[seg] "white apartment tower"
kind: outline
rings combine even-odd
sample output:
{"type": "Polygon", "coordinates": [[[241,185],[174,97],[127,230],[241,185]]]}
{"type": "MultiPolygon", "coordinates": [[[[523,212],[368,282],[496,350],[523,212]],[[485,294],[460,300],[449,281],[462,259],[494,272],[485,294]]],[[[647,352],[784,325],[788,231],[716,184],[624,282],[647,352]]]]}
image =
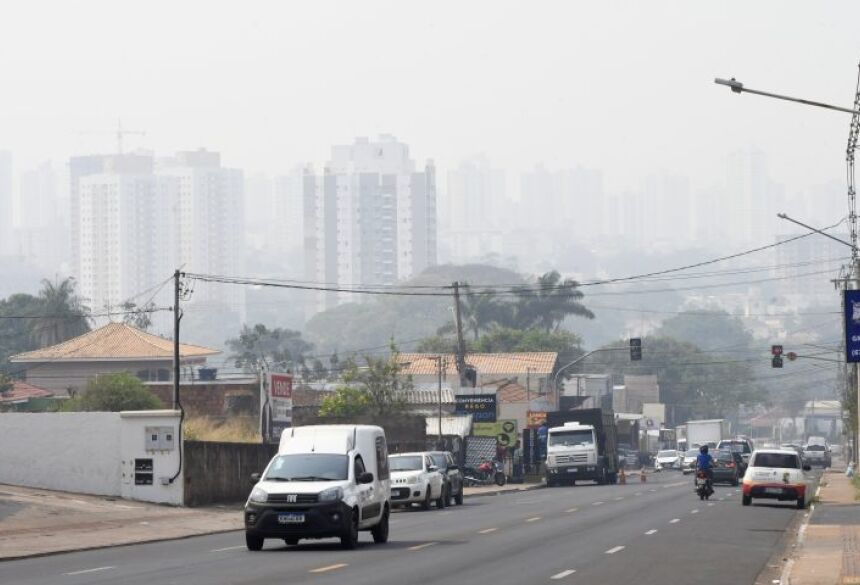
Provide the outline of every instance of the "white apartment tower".
{"type": "MultiPolygon", "coordinates": [[[[359,137],[352,145],[333,146],[331,158],[321,175],[307,169],[303,174],[305,270],[308,280],[345,285],[392,284],[417,274],[437,262],[435,165],[429,160],[422,171],[417,171],[414,161],[410,159],[408,146],[390,135],[383,135],[374,141],[359,137]]],[[[354,299],[347,293],[321,295],[318,309],[323,310],[341,302],[354,299]]]]}

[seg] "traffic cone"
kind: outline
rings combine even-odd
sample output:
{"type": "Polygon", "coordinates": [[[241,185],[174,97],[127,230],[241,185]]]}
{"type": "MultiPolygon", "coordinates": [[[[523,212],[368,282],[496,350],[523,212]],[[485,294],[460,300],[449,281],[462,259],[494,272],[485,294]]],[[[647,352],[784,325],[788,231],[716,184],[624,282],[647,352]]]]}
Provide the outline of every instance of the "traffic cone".
{"type": "Polygon", "coordinates": [[[644,465],[641,469],[640,476],[640,482],[642,483],[646,483],[647,480],[644,465]]]}
{"type": "Polygon", "coordinates": [[[620,471],[620,475],[619,480],[622,485],[626,484],[626,475],[624,470],[623,467],[620,471]]]}

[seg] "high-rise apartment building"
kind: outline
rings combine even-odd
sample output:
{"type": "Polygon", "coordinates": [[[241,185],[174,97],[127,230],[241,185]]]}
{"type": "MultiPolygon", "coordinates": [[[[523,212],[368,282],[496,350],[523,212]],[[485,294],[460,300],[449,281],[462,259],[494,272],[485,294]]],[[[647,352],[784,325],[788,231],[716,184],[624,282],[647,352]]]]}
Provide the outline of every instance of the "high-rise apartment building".
{"type": "MultiPolygon", "coordinates": [[[[417,170],[407,145],[388,135],[383,135],[374,141],[359,137],[352,145],[333,146],[329,161],[320,175],[307,171],[303,177],[304,203],[305,274],[309,280],[336,284],[391,284],[419,273],[437,261],[436,193],[435,165],[429,160],[422,170],[417,170]]],[[[318,308],[322,310],[351,297],[346,293],[322,296],[318,308]]]]}
{"type": "Polygon", "coordinates": [[[12,155],[10,151],[0,150],[0,255],[12,254],[13,250],[13,192],[12,169],[12,155]]]}
{"type": "Polygon", "coordinates": [[[15,252],[29,263],[49,274],[61,272],[68,269],[69,255],[67,220],[59,194],[59,186],[58,173],[52,164],[46,160],[35,168],[21,172],[16,209],[15,252]]]}

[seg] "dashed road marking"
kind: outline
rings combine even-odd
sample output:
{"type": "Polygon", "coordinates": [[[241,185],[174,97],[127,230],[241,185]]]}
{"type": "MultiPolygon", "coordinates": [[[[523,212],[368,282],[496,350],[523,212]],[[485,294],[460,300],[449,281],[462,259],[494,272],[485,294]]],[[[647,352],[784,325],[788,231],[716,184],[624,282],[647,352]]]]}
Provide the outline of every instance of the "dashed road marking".
{"type": "Polygon", "coordinates": [[[346,563],[340,563],[317,568],[309,571],[311,573],[322,573],[343,568],[349,565],[346,563]]]}
{"type": "Polygon", "coordinates": [[[624,497],[622,496],[620,496],[613,499],[616,501],[620,501],[624,499],[624,497]]]}
{"type": "Polygon", "coordinates": [[[605,554],[614,554],[621,551],[625,549],[625,546],[617,546],[615,547],[610,549],[606,551],[605,550],[605,554]]]}
{"type": "Polygon", "coordinates": [[[563,571],[552,576],[551,579],[554,580],[559,580],[569,576],[576,572],[576,571],[572,569],[568,569],[568,570],[563,571]]]}
{"type": "Polygon", "coordinates": [[[707,503],[708,508],[709,507],[712,507],[716,504],[712,503],[707,503]]]}
{"type": "Polygon", "coordinates": [[[646,532],[645,531],[645,535],[652,535],[658,532],[658,530],[656,529],[652,529],[646,532]]]}
{"type": "Polygon", "coordinates": [[[638,492],[634,493],[634,496],[641,496],[642,494],[642,492],[638,492]]]}
{"type": "Polygon", "coordinates": [[[602,501],[597,501],[592,503],[593,506],[598,506],[604,504],[604,502],[602,501]]]}
{"type": "Polygon", "coordinates": [[[689,513],[693,514],[697,514],[699,511],[699,509],[694,509],[689,513]]]}
{"type": "Polygon", "coordinates": [[[436,545],[439,542],[429,542],[423,544],[410,547],[406,550],[412,551],[416,551],[436,545]]]}
{"type": "Polygon", "coordinates": [[[527,524],[528,523],[535,522],[540,520],[543,518],[540,516],[536,516],[526,519],[527,524]]]}
{"type": "Polygon", "coordinates": [[[680,522],[680,520],[679,518],[675,518],[669,521],[671,522],[668,523],[672,524],[680,522]]]}
{"type": "Polygon", "coordinates": [[[221,552],[240,549],[246,548],[246,546],[242,545],[238,545],[240,546],[234,546],[222,548],[214,549],[210,550],[210,552],[221,552]]]}
{"type": "Polygon", "coordinates": [[[496,531],[499,529],[494,527],[495,528],[489,528],[478,531],[479,534],[488,534],[496,531]]]}
{"type": "Polygon", "coordinates": [[[649,492],[652,493],[656,493],[657,490],[655,489],[649,489],[649,492]]]}
{"type": "Polygon", "coordinates": [[[575,508],[570,508],[564,511],[567,513],[572,513],[578,511],[579,508],[573,507],[575,508]]]}
{"type": "Polygon", "coordinates": [[[92,573],[99,572],[115,568],[115,566],[103,566],[105,567],[100,567],[89,569],[70,572],[64,573],[64,575],[72,576],[92,573]]]}

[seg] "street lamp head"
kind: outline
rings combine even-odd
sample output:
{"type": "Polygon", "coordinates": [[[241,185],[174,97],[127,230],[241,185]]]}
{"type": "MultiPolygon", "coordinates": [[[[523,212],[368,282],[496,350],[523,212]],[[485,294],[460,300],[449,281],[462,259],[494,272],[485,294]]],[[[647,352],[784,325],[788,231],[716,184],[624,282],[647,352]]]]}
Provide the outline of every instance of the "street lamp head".
{"type": "Polygon", "coordinates": [[[743,90],[743,83],[739,82],[734,78],[727,80],[719,78],[715,78],[714,83],[721,85],[725,85],[731,88],[732,91],[736,93],[741,93],[743,90]]]}

